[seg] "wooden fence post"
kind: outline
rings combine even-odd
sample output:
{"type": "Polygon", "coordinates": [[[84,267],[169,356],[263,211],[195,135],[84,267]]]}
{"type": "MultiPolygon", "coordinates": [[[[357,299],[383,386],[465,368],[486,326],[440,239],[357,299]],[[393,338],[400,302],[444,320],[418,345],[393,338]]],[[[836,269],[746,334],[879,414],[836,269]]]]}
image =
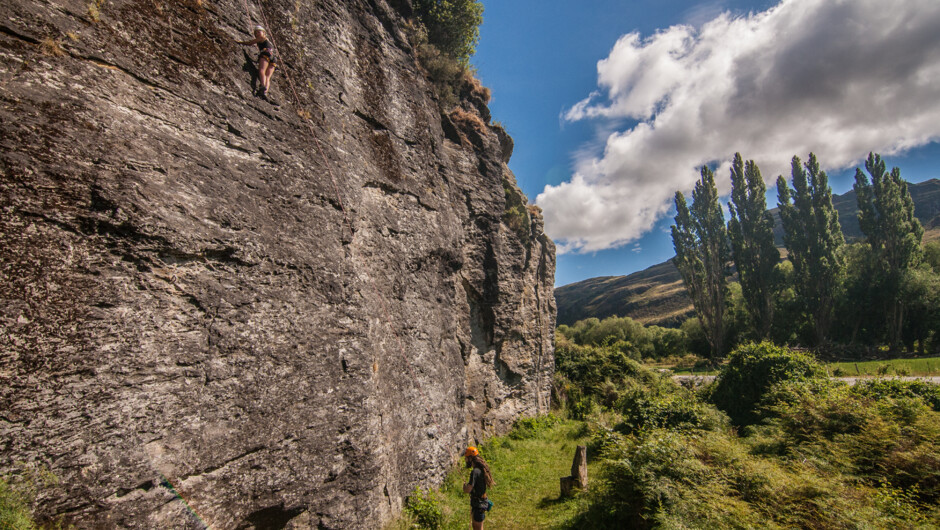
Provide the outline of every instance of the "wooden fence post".
{"type": "Polygon", "coordinates": [[[560,488],[562,497],[571,495],[574,488],[586,490],[588,482],[586,454],[586,446],[577,446],[572,464],[570,476],[560,478],[560,488]]]}

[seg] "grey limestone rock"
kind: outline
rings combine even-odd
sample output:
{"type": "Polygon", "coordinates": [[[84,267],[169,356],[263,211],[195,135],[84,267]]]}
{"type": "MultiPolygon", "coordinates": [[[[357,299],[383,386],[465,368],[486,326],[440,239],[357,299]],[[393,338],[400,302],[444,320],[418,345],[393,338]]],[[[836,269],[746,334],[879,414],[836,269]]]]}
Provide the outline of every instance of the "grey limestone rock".
{"type": "MultiPolygon", "coordinates": [[[[467,443],[507,430],[517,416],[546,410],[553,367],[554,249],[533,206],[522,229],[507,222],[506,195],[519,192],[506,165],[512,142],[484,122],[443,113],[402,29],[410,2],[379,0],[25,0],[0,4],[0,473],[13,476],[25,466],[46,466],[60,481],[41,490],[34,506],[40,519],[58,518],[83,528],[376,528],[395,514],[414,485],[436,485],[467,443]],[[279,107],[251,95],[254,48],[243,47],[249,17],[268,26],[283,60],[271,92],[279,107]]],[[[464,102],[458,115],[480,117],[482,101],[464,102]]]]}

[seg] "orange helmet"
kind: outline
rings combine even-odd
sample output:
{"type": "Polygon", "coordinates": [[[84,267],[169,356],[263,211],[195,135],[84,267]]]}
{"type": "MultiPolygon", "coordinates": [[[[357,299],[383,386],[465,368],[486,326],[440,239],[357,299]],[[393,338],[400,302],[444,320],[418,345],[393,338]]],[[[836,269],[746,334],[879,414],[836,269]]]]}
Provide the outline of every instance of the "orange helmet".
{"type": "Polygon", "coordinates": [[[465,450],[464,457],[476,456],[480,454],[476,447],[470,446],[465,450]]]}

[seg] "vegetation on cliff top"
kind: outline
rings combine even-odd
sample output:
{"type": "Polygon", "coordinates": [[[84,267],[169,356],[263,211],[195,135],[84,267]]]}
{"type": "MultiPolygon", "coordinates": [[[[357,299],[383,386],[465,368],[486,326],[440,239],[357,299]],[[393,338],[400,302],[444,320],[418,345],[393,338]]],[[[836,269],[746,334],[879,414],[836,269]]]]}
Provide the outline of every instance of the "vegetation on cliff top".
{"type": "Polygon", "coordinates": [[[414,5],[415,12],[426,29],[428,42],[449,58],[456,60],[462,67],[468,67],[470,58],[475,52],[475,47],[479,40],[479,27],[482,22],[484,7],[480,2],[473,0],[415,0],[414,5]]]}
{"type": "Polygon", "coordinates": [[[473,0],[415,0],[414,7],[417,19],[408,23],[406,29],[420,63],[433,83],[439,96],[442,108],[446,111],[455,106],[461,98],[471,94],[487,103],[490,97],[489,90],[482,87],[475,78],[469,62],[479,38],[479,26],[482,22],[483,7],[481,3],[473,0]]]}

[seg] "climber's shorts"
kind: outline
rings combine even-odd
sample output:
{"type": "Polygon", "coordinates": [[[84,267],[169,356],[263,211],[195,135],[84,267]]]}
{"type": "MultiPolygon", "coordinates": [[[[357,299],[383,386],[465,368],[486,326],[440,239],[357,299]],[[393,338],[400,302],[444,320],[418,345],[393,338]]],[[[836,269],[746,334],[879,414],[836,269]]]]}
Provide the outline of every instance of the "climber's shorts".
{"type": "Polygon", "coordinates": [[[270,64],[277,66],[279,62],[276,53],[273,54],[266,50],[260,53],[258,57],[258,62],[260,63],[261,58],[266,58],[270,64]]]}

